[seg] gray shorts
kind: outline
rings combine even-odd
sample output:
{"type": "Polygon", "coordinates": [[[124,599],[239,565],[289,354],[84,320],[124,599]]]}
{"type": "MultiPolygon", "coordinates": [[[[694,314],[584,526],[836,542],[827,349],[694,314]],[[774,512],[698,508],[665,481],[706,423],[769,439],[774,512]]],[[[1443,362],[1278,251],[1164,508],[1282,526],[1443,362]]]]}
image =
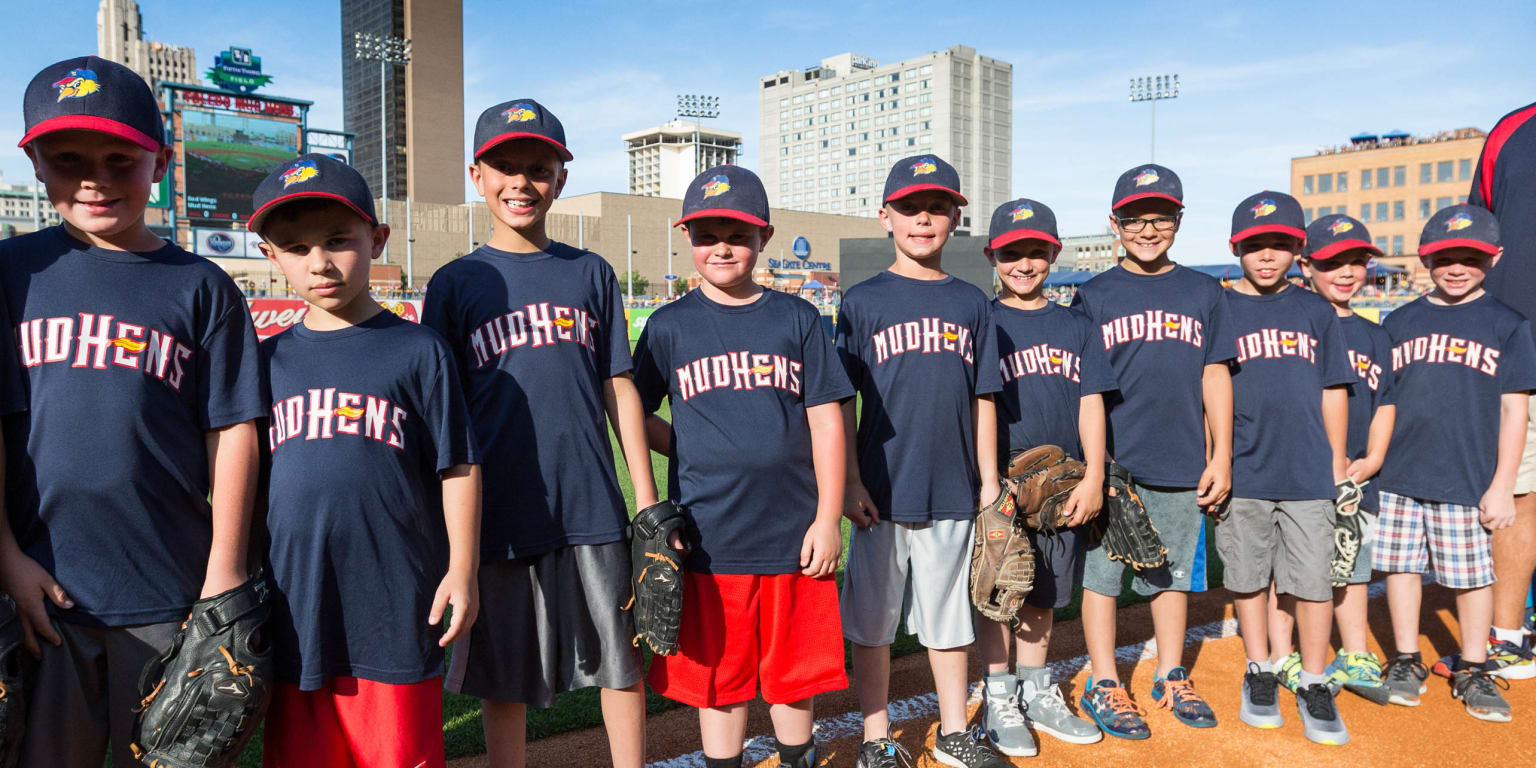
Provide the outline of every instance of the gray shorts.
{"type": "MultiPolygon", "coordinates": [[[[1141,499],[1163,544],[1168,550],[1167,563],[1162,567],[1137,571],[1131,581],[1132,591],[1148,597],[1165,591],[1202,592],[1206,590],[1206,565],[1205,516],[1196,503],[1197,494],[1194,489],[1143,485],[1135,482],[1134,490],[1141,499]]],[[[1084,553],[1083,587],[1105,596],[1118,597],[1121,591],[1126,565],[1109,558],[1101,544],[1084,553]]]]}
{"type": "Polygon", "coordinates": [[[1355,568],[1348,581],[1348,585],[1367,584],[1371,581],[1373,573],[1371,563],[1378,513],[1373,511],[1361,509],[1360,513],[1363,517],[1361,545],[1355,563],[1355,568]]]}
{"type": "Polygon", "coordinates": [[[1330,563],[1334,551],[1333,534],[1336,518],[1332,500],[1273,501],[1234,497],[1216,528],[1216,545],[1224,567],[1224,582],[1227,589],[1239,593],[1264,592],[1273,581],[1277,592],[1310,601],[1330,601],[1333,596],[1330,574],[1330,563]]]}
{"type": "Polygon", "coordinates": [[[1033,588],[1024,602],[1034,607],[1047,610],[1066,607],[1071,602],[1077,582],[1082,579],[1083,565],[1082,551],[1084,540],[1078,528],[1068,528],[1051,535],[1037,531],[1032,533],[1031,540],[1036,556],[1033,588]]]}
{"type": "Polygon", "coordinates": [[[915,634],[924,647],[941,650],[963,647],[974,642],[969,591],[969,568],[974,520],[937,520],[924,523],[881,522],[867,528],[853,528],[840,605],[844,637],[856,644],[869,647],[888,646],[895,640],[899,622],[904,618],[906,630],[915,634]]]}
{"type": "MultiPolygon", "coordinates": [[[[139,768],[144,764],[133,758],[129,748],[136,715],[132,709],[139,703],[138,680],[145,663],[170,647],[181,624],[177,621],[132,627],[112,628],[91,627],[55,620],[52,625],[63,641],[59,648],[39,639],[42,657],[29,681],[27,718],[19,765],[23,768],[101,768],[110,744],[113,766],[139,768]]],[[[31,658],[24,649],[16,651],[31,658]]]]}
{"type": "Polygon", "coordinates": [[[448,691],[500,702],[518,702],[541,708],[552,707],[556,693],[590,687],[624,690],[643,679],[643,661],[634,643],[633,615],[621,608],[631,599],[629,545],[623,541],[599,545],[565,547],[535,557],[483,562],[478,577],[481,602],[479,617],[468,637],[455,642],[444,684],[448,691]]]}

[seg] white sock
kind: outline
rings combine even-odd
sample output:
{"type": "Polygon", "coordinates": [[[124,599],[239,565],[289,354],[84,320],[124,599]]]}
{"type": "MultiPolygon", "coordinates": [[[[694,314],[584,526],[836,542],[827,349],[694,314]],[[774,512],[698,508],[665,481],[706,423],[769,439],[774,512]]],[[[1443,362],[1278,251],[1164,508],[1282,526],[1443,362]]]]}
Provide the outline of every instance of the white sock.
{"type": "Polygon", "coordinates": [[[1326,683],[1327,677],[1322,674],[1315,674],[1309,673],[1303,670],[1300,676],[1300,687],[1308,687],[1314,685],[1322,685],[1326,683]]]}
{"type": "Polygon", "coordinates": [[[1273,671],[1272,663],[1268,661],[1256,661],[1252,659],[1247,659],[1248,665],[1257,666],[1259,672],[1264,673],[1269,673],[1273,671]]]}
{"type": "Polygon", "coordinates": [[[1518,645],[1524,640],[1524,633],[1523,628],[1508,629],[1497,627],[1493,627],[1492,632],[1496,640],[1518,645]]]}

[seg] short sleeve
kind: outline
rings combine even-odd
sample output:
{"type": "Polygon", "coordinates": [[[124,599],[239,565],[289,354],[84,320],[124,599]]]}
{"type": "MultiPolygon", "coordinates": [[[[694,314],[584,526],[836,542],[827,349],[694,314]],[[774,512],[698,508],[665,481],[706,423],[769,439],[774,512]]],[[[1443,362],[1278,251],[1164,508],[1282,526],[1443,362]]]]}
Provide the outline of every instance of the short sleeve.
{"type": "Polygon", "coordinates": [[[258,344],[246,304],[231,284],[226,288],[216,288],[222,299],[215,308],[219,314],[203,335],[200,351],[196,351],[198,383],[201,388],[197,411],[199,424],[204,430],[214,430],[251,420],[263,415],[267,398],[264,385],[258,344]]]}
{"type": "Polygon", "coordinates": [[[1076,310],[1069,310],[1078,322],[1083,334],[1083,342],[1078,353],[1080,362],[1079,383],[1079,392],[1083,396],[1108,392],[1118,389],[1114,373],[1099,337],[1099,329],[1096,323],[1085,314],[1076,310]]]}
{"type": "Polygon", "coordinates": [[[1381,370],[1378,378],[1376,408],[1387,405],[1395,405],[1396,399],[1396,375],[1391,364],[1391,347],[1390,338],[1383,328],[1376,335],[1379,347],[1375,351],[1375,362],[1381,370]]]}
{"type": "Polygon", "coordinates": [[[855,388],[863,387],[866,377],[866,372],[856,328],[858,324],[856,303],[845,297],[837,317],[835,327],[836,349],[848,378],[855,388]]]}
{"type": "Polygon", "coordinates": [[[606,286],[599,286],[599,294],[606,321],[606,331],[597,352],[597,370],[606,378],[611,378],[631,370],[633,366],[630,353],[628,330],[629,326],[622,297],[616,275],[609,269],[600,272],[606,282],[606,286]]]}
{"type": "Polygon", "coordinates": [[[1213,286],[1214,298],[1205,328],[1205,365],[1222,363],[1236,358],[1236,340],[1225,290],[1213,286]]]}
{"type": "Polygon", "coordinates": [[[422,311],[422,324],[438,333],[447,344],[454,356],[454,364],[462,382],[467,381],[468,369],[465,363],[466,358],[463,333],[453,312],[454,301],[452,280],[444,273],[440,271],[428,284],[422,311]]]}
{"type": "Polygon", "coordinates": [[[1531,323],[1522,318],[1505,341],[1500,367],[1499,382],[1501,393],[1529,392],[1536,389],[1536,341],[1533,341],[1531,323]]]}
{"type": "Polygon", "coordinates": [[[827,336],[818,313],[808,307],[802,307],[801,314],[807,318],[806,327],[801,338],[804,387],[803,402],[807,408],[826,403],[838,401],[853,396],[854,390],[831,339],[827,336]]]}
{"type": "Polygon", "coordinates": [[[997,339],[997,332],[990,302],[983,300],[980,305],[978,325],[976,331],[974,355],[979,364],[975,364],[976,381],[974,394],[979,395],[993,394],[1002,391],[1001,369],[996,363],[1000,358],[997,339]]]}
{"type": "Polygon", "coordinates": [[[657,347],[665,345],[664,341],[656,337],[662,334],[657,331],[660,323],[647,323],[638,340],[633,361],[634,382],[639,395],[644,413],[649,414],[656,412],[668,392],[670,384],[666,371],[672,370],[669,362],[665,360],[666,350],[657,347]]]}
{"type": "MultiPolygon", "coordinates": [[[[8,415],[26,410],[28,406],[25,390],[22,384],[20,367],[15,344],[0,342],[0,415],[8,415]]],[[[0,328],[8,331],[13,327],[4,294],[0,291],[0,328]]]]}
{"type": "Polygon", "coordinates": [[[1348,340],[1342,324],[1330,306],[1320,306],[1314,311],[1318,316],[1321,326],[1320,342],[1322,383],[1325,388],[1343,385],[1353,385],[1358,383],[1359,379],[1349,359],[1348,340]]]}
{"type": "Polygon", "coordinates": [[[424,406],[423,420],[430,431],[436,451],[435,469],[440,473],[454,466],[480,463],[467,406],[453,356],[448,350],[444,349],[435,358],[430,375],[431,392],[424,406]]]}

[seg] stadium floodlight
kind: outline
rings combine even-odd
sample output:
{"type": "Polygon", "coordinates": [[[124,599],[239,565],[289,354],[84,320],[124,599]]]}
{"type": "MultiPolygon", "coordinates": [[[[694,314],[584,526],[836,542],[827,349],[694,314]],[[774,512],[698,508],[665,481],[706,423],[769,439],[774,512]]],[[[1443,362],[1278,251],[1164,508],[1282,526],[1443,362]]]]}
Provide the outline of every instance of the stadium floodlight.
{"type": "Polygon", "coordinates": [[[720,114],[719,107],[720,99],[716,96],[697,94],[678,94],[676,115],[680,117],[694,117],[696,126],[694,145],[696,160],[695,174],[706,170],[704,154],[701,144],[701,129],[699,120],[706,118],[711,119],[718,118],[720,114]]]}
{"type": "MultiPolygon", "coordinates": [[[[389,151],[387,137],[388,110],[387,106],[388,72],[391,67],[408,65],[411,57],[411,41],[406,38],[359,32],[354,34],[354,57],[359,60],[377,60],[380,65],[380,93],[381,97],[380,126],[381,160],[379,193],[383,204],[379,223],[387,223],[389,198],[388,179],[388,161],[389,151]]],[[[382,263],[388,263],[388,243],[380,257],[382,263]]]]}
{"type": "Polygon", "coordinates": [[[1146,77],[1131,78],[1129,88],[1129,102],[1151,102],[1151,143],[1150,154],[1155,161],[1155,106],[1157,101],[1175,99],[1179,96],[1180,83],[1178,74],[1171,74],[1146,77]]]}

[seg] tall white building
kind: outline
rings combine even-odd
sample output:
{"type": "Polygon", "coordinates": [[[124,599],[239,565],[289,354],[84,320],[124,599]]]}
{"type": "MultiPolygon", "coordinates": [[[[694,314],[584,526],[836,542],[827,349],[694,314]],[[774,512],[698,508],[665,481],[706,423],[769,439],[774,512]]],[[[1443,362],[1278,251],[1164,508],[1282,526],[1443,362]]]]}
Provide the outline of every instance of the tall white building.
{"type": "Polygon", "coordinates": [[[624,134],[622,138],[626,144],[629,162],[629,193],[634,195],[682,198],[687,184],[703,170],[722,164],[737,164],[742,138],[739,132],[702,127],[698,122],[674,120],[664,125],[624,134]]]}
{"type": "Polygon", "coordinates": [[[136,72],[154,87],[161,82],[200,84],[197,69],[195,52],[192,48],[143,40],[142,19],[138,4],[135,0],[101,0],[97,15],[98,56],[124,65],[136,72]]]}
{"type": "Polygon", "coordinates": [[[760,78],[760,172],[772,204],[781,208],[874,217],[880,205],[885,177],[895,160],[921,153],[934,153],[957,167],[969,205],[962,214],[961,230],[985,230],[993,208],[1011,199],[1012,64],[979,55],[971,47],[957,46],[883,66],[870,58],[846,52],[807,69],[782,71],[760,78]]]}

